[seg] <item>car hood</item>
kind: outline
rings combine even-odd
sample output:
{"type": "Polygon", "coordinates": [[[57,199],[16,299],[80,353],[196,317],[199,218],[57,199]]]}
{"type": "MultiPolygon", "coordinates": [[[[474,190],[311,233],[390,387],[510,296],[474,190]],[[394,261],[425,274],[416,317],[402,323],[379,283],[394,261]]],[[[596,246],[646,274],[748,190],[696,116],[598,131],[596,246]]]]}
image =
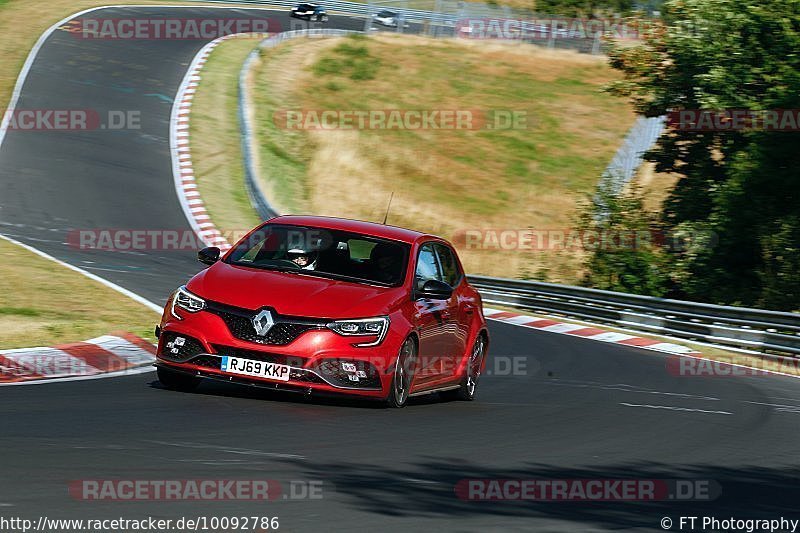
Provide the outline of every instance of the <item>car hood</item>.
{"type": "Polygon", "coordinates": [[[387,314],[404,299],[405,291],[401,288],[387,288],[292,273],[276,272],[236,266],[221,262],[217,262],[209,268],[197,274],[187,285],[188,290],[203,298],[225,304],[255,310],[267,306],[284,315],[339,319],[376,316],[387,314]]]}

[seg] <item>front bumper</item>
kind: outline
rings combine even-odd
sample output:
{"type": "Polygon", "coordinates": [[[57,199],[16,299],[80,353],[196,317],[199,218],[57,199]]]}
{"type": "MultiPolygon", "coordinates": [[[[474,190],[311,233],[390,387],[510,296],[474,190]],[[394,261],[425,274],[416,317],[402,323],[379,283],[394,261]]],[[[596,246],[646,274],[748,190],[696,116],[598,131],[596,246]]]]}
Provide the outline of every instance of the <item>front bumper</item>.
{"type": "Polygon", "coordinates": [[[267,345],[250,342],[234,337],[224,321],[217,315],[202,311],[194,314],[182,313],[184,320],[177,320],[167,312],[162,323],[155,366],[201,377],[260,386],[272,389],[314,393],[341,394],[369,398],[385,398],[390,388],[394,361],[403,339],[389,331],[381,344],[373,347],[354,347],[355,342],[364,342],[364,337],[345,337],[326,329],[313,329],[302,333],[286,345],[267,345]],[[221,370],[222,356],[235,357],[289,366],[289,380],[285,381],[235,374],[221,370]],[[180,346],[175,346],[178,337],[183,339],[180,346]]]}

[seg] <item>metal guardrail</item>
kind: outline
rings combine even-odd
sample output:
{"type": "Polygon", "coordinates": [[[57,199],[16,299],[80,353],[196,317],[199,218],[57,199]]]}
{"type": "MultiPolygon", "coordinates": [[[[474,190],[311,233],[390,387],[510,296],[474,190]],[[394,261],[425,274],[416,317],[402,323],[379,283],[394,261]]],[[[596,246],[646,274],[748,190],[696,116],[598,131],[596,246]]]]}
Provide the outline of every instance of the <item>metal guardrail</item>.
{"type": "Polygon", "coordinates": [[[627,134],[622,144],[603,174],[603,180],[610,190],[616,194],[620,193],[633,177],[643,161],[643,154],[653,146],[665,128],[666,118],[662,117],[638,117],[634,125],[627,134]]]}
{"type": "Polygon", "coordinates": [[[723,346],[783,354],[800,355],[800,314],[682,301],[540,282],[514,280],[470,275],[469,280],[481,293],[485,303],[508,306],[570,317],[593,322],[605,323],[643,331],[723,346]]]}
{"type": "MultiPolygon", "coordinates": [[[[364,17],[365,31],[379,30],[406,33],[417,33],[439,38],[470,38],[465,34],[460,34],[457,30],[458,25],[474,19],[517,20],[524,26],[538,34],[536,38],[515,37],[510,40],[549,48],[571,50],[595,55],[605,53],[607,46],[603,44],[599,34],[585,38],[558,36],[551,32],[549,38],[541,38],[542,33],[546,33],[545,27],[541,27],[529,21],[534,15],[527,10],[517,11],[507,7],[495,6],[479,2],[469,2],[449,0],[435,0],[434,3],[440,11],[409,8],[401,4],[415,0],[369,0],[363,3],[344,0],[320,0],[319,3],[332,14],[350,15],[364,17]],[[399,24],[396,28],[378,27],[373,21],[372,16],[385,9],[398,13],[399,24]]],[[[260,7],[261,8],[282,8],[287,9],[296,5],[300,0],[186,0],[190,2],[198,2],[260,7]]],[[[558,18],[560,17],[537,14],[537,18],[558,18]]]]}
{"type": "Polygon", "coordinates": [[[261,49],[273,47],[286,40],[301,37],[319,37],[340,36],[355,32],[349,30],[327,29],[308,29],[284,32],[265,39],[248,55],[239,73],[238,88],[238,112],[245,179],[245,186],[252,205],[262,220],[267,220],[280,214],[270,204],[259,180],[255,161],[254,132],[250,115],[251,111],[250,97],[247,88],[247,80],[252,67],[259,55],[261,49]]]}
{"type": "MultiPolygon", "coordinates": [[[[342,0],[327,0],[320,2],[328,11],[354,15],[372,15],[380,9],[367,3],[353,2],[342,0]]],[[[423,10],[404,8],[392,9],[403,16],[406,21],[418,22],[427,21],[451,24],[455,23],[458,17],[449,13],[440,13],[423,10]]],[[[262,7],[282,7],[289,8],[297,5],[300,0],[187,0],[195,2],[252,5],[262,7]]]]}

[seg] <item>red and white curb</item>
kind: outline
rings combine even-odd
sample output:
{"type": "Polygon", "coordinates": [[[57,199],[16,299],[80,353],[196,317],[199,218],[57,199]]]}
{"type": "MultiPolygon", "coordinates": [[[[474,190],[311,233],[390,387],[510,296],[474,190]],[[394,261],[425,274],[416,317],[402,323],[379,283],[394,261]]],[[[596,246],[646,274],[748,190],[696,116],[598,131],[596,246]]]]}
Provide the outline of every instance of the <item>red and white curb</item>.
{"type": "Polygon", "coordinates": [[[484,308],[484,316],[490,319],[547,332],[574,336],[602,342],[631,346],[649,350],[679,355],[694,356],[701,356],[701,353],[683,345],[640,337],[624,333],[605,330],[600,328],[561,322],[546,318],[542,318],[489,308],[484,308]]]}
{"type": "Polygon", "coordinates": [[[149,371],[155,360],[156,347],[147,341],[129,333],[114,333],[85,341],[54,346],[17,349],[0,351],[0,385],[34,381],[116,374],[137,373],[141,371],[149,371]]]}
{"type": "Polygon", "coordinates": [[[219,247],[223,253],[232,246],[226,238],[212,222],[198,191],[192,163],[190,147],[190,116],[192,102],[201,78],[200,73],[214,48],[224,41],[235,38],[242,38],[244,34],[232,34],[221,37],[209,42],[197,53],[189,67],[179,88],[173,106],[170,127],[170,141],[173,170],[176,191],[185,215],[191,226],[206,245],[219,247]]]}

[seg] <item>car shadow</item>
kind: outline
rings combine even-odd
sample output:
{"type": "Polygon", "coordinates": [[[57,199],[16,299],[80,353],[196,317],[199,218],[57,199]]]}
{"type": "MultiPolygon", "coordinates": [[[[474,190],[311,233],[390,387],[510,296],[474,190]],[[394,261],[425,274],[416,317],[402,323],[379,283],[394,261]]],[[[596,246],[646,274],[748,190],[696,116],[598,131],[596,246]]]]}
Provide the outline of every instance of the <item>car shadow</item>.
{"type": "MultiPolygon", "coordinates": [[[[176,394],[214,396],[286,403],[305,404],[320,406],[344,407],[358,409],[388,409],[388,407],[382,400],[354,398],[335,394],[322,394],[316,393],[309,395],[303,392],[296,392],[273,390],[263,387],[234,383],[227,383],[211,380],[205,380],[193,391],[176,391],[166,388],[157,379],[148,383],[149,387],[176,394]]],[[[409,398],[406,408],[445,402],[437,393],[409,398]]]]}
{"type": "Polygon", "coordinates": [[[775,519],[796,509],[800,489],[797,484],[800,468],[783,469],[749,466],[676,465],[638,462],[598,467],[578,467],[572,468],[529,462],[518,468],[495,468],[461,459],[444,460],[434,458],[406,467],[369,466],[362,463],[318,463],[296,462],[310,479],[322,479],[337,496],[352,508],[380,515],[399,517],[431,518],[485,516],[533,518],[564,521],[574,531],[576,522],[582,523],[581,532],[591,528],[608,529],[636,529],[661,530],[660,521],[662,517],[671,517],[676,529],[679,516],[704,516],[775,519]],[[687,501],[667,498],[661,501],[549,501],[473,501],[459,497],[455,490],[460,481],[475,479],[603,480],[612,479],[709,481],[718,493],[713,500],[687,501]]]}

